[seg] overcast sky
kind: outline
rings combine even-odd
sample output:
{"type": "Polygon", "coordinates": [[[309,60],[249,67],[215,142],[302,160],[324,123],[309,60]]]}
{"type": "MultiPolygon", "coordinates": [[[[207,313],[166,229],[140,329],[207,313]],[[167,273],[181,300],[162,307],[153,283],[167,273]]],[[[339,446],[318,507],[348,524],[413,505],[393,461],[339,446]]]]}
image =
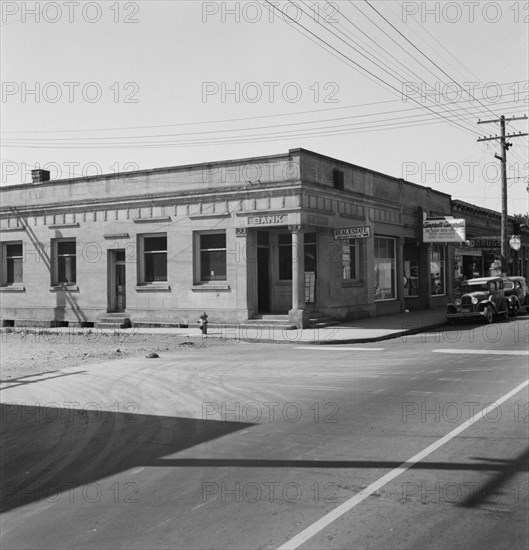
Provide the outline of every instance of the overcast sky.
{"type": "MultiPolygon", "coordinates": [[[[450,2],[346,1],[244,2],[148,1],[126,2],[2,2],[1,44],[2,48],[2,185],[30,182],[30,169],[47,165],[55,178],[275,154],[301,147],[440,190],[462,200],[497,210],[501,207],[499,161],[493,157],[499,150],[498,141],[476,142],[479,136],[499,133],[498,123],[478,125],[476,121],[526,115],[529,107],[528,65],[528,3],[524,1],[450,2]]],[[[509,213],[525,213],[528,209],[528,138],[518,137],[508,153],[509,213]]],[[[527,132],[527,121],[509,122],[508,132],[527,132]]]]}

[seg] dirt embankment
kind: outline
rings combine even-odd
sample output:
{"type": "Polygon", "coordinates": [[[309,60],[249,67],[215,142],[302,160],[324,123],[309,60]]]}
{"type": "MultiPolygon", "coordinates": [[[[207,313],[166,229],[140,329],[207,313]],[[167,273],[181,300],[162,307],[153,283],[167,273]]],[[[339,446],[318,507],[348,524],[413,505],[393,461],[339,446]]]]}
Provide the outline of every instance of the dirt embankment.
{"type": "Polygon", "coordinates": [[[140,357],[152,352],[160,354],[171,352],[184,348],[194,348],[199,351],[218,346],[233,343],[229,341],[209,338],[179,336],[168,334],[143,334],[132,332],[103,333],[90,329],[74,332],[48,331],[38,332],[21,329],[8,329],[2,329],[0,344],[0,380],[5,381],[23,376],[59,370],[77,365],[127,357],[140,357]]]}

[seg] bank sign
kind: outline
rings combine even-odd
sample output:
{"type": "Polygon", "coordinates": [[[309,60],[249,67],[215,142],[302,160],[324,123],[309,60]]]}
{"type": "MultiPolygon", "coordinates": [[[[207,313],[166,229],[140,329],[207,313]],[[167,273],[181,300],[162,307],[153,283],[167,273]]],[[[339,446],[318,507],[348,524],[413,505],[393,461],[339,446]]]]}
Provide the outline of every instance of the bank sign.
{"type": "Polygon", "coordinates": [[[465,242],[466,238],[465,227],[465,219],[443,218],[432,218],[423,221],[423,241],[427,243],[430,242],[436,243],[447,242],[465,242]]]}
{"type": "Polygon", "coordinates": [[[334,239],[349,239],[366,238],[370,237],[370,226],[363,226],[359,227],[340,228],[334,230],[334,239]]]}

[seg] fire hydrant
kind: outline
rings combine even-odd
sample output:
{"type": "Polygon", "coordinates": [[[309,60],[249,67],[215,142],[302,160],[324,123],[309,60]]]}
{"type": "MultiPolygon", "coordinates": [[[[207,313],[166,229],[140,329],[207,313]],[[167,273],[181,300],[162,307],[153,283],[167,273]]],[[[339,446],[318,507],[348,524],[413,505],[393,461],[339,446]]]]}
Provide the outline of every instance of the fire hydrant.
{"type": "Polygon", "coordinates": [[[208,316],[205,312],[200,316],[200,317],[198,322],[200,330],[201,330],[202,334],[207,334],[208,316]]]}

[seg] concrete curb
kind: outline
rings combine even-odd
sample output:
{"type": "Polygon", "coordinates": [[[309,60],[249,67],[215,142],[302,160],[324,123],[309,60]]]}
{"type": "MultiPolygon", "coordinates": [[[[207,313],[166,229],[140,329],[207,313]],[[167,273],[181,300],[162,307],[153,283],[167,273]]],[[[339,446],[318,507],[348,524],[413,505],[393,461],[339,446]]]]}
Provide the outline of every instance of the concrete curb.
{"type": "Polygon", "coordinates": [[[306,344],[319,345],[349,344],[377,342],[397,338],[402,336],[411,335],[432,330],[449,325],[446,321],[444,322],[430,325],[426,325],[416,328],[403,331],[400,331],[380,336],[362,338],[342,339],[337,339],[325,341],[319,341],[305,342],[306,344]]]}
{"type": "MultiPolygon", "coordinates": [[[[282,344],[311,345],[332,345],[355,344],[377,342],[428,331],[447,326],[448,324],[445,320],[444,322],[421,326],[406,330],[400,330],[384,335],[361,338],[348,338],[315,340],[270,338],[264,338],[233,336],[228,337],[224,334],[214,332],[204,336],[200,334],[172,334],[168,332],[158,333],[159,334],[178,336],[185,339],[202,340],[209,338],[215,339],[232,340],[237,342],[282,344]]],[[[68,334],[68,329],[60,329],[48,327],[37,328],[27,327],[1,327],[0,333],[17,333],[21,332],[28,333],[48,333],[55,334],[58,332],[68,334]]],[[[134,327],[122,329],[84,329],[93,331],[93,333],[115,334],[117,332],[122,335],[133,334],[134,327]]],[[[142,334],[157,334],[156,328],[151,332],[142,327],[142,334]]],[[[77,327],[73,332],[83,333],[83,329],[77,327]]]]}

